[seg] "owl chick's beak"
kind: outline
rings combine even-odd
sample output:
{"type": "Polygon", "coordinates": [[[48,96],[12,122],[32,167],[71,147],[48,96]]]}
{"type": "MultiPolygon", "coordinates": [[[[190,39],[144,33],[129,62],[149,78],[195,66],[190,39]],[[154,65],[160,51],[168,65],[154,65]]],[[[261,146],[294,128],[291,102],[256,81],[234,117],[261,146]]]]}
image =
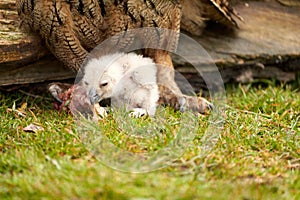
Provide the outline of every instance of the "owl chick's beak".
{"type": "Polygon", "coordinates": [[[101,98],[97,93],[97,90],[94,88],[93,88],[89,90],[89,95],[90,103],[93,105],[99,102],[100,102],[101,98]]]}

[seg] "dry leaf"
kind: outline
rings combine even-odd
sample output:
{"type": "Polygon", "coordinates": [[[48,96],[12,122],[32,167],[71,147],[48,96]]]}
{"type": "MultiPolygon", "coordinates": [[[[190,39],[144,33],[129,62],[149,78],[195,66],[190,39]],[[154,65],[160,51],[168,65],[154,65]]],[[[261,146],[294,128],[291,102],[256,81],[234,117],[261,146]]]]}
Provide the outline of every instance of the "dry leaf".
{"type": "Polygon", "coordinates": [[[24,130],[22,131],[28,132],[32,132],[37,133],[38,131],[42,131],[45,129],[40,126],[33,124],[31,124],[26,127],[22,129],[24,130]]]}
{"type": "Polygon", "coordinates": [[[107,112],[105,108],[100,106],[97,102],[94,106],[95,112],[97,114],[102,118],[108,117],[107,116],[107,112]]]}

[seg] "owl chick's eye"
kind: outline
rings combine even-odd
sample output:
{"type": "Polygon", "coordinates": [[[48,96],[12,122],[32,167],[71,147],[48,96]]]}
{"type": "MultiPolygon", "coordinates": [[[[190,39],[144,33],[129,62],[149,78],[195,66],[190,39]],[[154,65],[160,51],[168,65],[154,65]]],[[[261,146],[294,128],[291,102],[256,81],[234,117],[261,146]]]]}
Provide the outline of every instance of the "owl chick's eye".
{"type": "Polygon", "coordinates": [[[108,85],[108,82],[102,82],[100,85],[100,87],[104,87],[108,85]]]}

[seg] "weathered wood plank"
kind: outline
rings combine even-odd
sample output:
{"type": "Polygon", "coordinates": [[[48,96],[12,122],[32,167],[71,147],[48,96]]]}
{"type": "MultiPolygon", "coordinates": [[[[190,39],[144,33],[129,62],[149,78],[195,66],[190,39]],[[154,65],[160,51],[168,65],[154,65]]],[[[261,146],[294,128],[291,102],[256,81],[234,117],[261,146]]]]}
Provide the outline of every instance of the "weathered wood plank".
{"type": "MultiPolygon", "coordinates": [[[[276,78],[282,81],[287,81],[294,80],[296,72],[300,70],[300,7],[287,7],[275,1],[261,2],[254,1],[247,3],[240,3],[235,7],[245,20],[245,23],[240,23],[240,29],[234,32],[225,32],[219,28],[215,28],[209,29],[204,32],[202,37],[195,38],[208,52],[218,67],[225,82],[232,80],[240,82],[247,82],[257,78],[276,78]]],[[[182,60],[177,60],[178,67],[178,71],[191,75],[197,71],[190,67],[182,60]]],[[[201,83],[199,78],[194,81],[201,83]]],[[[202,58],[197,58],[200,63],[202,58]]]]}
{"type": "Polygon", "coordinates": [[[39,37],[35,37],[22,32],[19,28],[20,21],[17,15],[16,7],[15,5],[15,1],[11,0],[4,0],[0,2],[0,62],[1,66],[0,71],[6,70],[6,66],[13,67],[18,67],[18,63],[26,64],[27,62],[31,62],[37,60],[44,55],[49,54],[45,47],[42,46],[39,37]]]}

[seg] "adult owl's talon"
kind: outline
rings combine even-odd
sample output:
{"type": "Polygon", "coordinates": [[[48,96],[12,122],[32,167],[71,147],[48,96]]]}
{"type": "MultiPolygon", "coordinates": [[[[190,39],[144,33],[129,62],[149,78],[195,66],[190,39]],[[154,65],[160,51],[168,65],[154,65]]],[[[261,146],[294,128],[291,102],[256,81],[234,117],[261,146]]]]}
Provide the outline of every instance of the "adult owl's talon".
{"type": "Polygon", "coordinates": [[[192,110],[190,111],[196,112],[202,114],[208,114],[206,113],[214,109],[214,105],[204,98],[200,97],[186,96],[187,95],[183,96],[186,98],[187,104],[186,106],[187,110],[192,110]]]}
{"type": "Polygon", "coordinates": [[[211,109],[211,111],[215,109],[215,107],[212,103],[208,102],[207,101],[207,106],[210,111],[211,109]]]}

